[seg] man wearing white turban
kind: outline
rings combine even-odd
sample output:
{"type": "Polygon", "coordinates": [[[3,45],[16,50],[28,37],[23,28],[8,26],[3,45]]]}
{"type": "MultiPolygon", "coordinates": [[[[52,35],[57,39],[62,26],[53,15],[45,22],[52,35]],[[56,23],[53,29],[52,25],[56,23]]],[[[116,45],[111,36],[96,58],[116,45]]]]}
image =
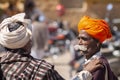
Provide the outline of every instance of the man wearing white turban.
{"type": "Polygon", "coordinates": [[[3,54],[1,58],[0,59],[0,76],[1,74],[0,80],[2,79],[9,80],[42,80],[49,80],[47,79],[56,80],[65,80],[57,73],[58,72],[54,70],[54,66],[51,64],[43,60],[39,60],[34,58],[31,56],[30,57],[31,46],[32,48],[31,42],[31,38],[32,34],[29,28],[27,27],[31,27],[30,22],[28,19],[24,19],[25,13],[20,13],[8,18],[4,19],[0,25],[0,45],[5,48],[5,52],[1,53],[3,54]]]}
{"type": "Polygon", "coordinates": [[[0,25],[0,44],[1,44],[6,47],[12,49],[20,48],[26,45],[28,41],[29,41],[31,36],[31,31],[26,27],[29,25],[29,21],[25,20],[24,18],[25,14],[23,13],[16,15],[11,17],[4,20],[3,21],[0,25]],[[21,24],[23,25],[20,25],[18,29],[14,31],[10,31],[9,29],[11,28],[9,26],[13,24],[10,24],[14,22],[14,23],[19,22],[23,23],[21,24]]]}
{"type": "MultiPolygon", "coordinates": [[[[43,60],[39,60],[34,58],[31,56],[30,57],[31,45],[31,35],[32,37],[31,31],[27,28],[30,27],[30,21],[25,19],[24,18],[25,14],[23,13],[21,13],[5,19],[0,25],[0,47],[3,47],[2,54],[2,56],[0,52],[0,80],[66,80],[62,78],[56,70],[54,70],[54,65],[51,64],[43,60]],[[4,50],[5,48],[5,52],[4,50]]],[[[99,61],[98,61],[95,63],[94,61],[94,65],[92,62],[88,67],[87,65],[85,70],[92,71],[101,66],[102,65],[96,65],[101,62],[99,61]],[[87,68],[90,67],[92,68],[87,68]]],[[[86,72],[87,79],[79,79],[82,80],[90,80],[89,77],[91,77],[91,73],[90,75],[88,71],[87,74],[86,72]]],[[[82,78],[82,73],[83,75],[85,71],[78,75],[80,76],[80,74],[82,78]]],[[[78,78],[77,80],[79,80],[78,78]]]]}

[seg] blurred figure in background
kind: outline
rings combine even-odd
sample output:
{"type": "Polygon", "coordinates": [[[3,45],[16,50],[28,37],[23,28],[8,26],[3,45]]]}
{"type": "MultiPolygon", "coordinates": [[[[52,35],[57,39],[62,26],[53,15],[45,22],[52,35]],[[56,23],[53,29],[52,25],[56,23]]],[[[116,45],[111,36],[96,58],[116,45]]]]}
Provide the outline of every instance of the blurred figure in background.
{"type": "Polygon", "coordinates": [[[32,31],[33,35],[32,39],[33,37],[33,45],[31,53],[32,56],[36,58],[40,59],[46,56],[47,54],[46,50],[48,49],[48,31],[47,27],[48,25],[44,23],[37,22],[33,22],[33,26],[32,31]]]}
{"type": "Polygon", "coordinates": [[[24,5],[24,11],[27,15],[26,14],[25,18],[30,19],[31,19],[33,23],[33,21],[37,21],[41,22],[45,21],[45,16],[42,11],[39,10],[41,9],[38,9],[34,1],[32,0],[25,0],[24,5]]]}
{"type": "Polygon", "coordinates": [[[18,8],[17,4],[18,5],[20,2],[20,0],[15,0],[17,1],[9,1],[9,5],[6,11],[6,13],[8,16],[9,17],[18,13],[22,11],[18,8]]]}
{"type": "Polygon", "coordinates": [[[9,0],[9,1],[3,4],[1,3],[3,7],[0,9],[2,9],[2,13],[0,13],[0,19],[1,21],[6,18],[18,13],[23,11],[23,5],[21,1],[22,0],[9,0]]]}
{"type": "Polygon", "coordinates": [[[60,4],[59,3],[56,7],[56,12],[58,17],[60,17],[64,15],[65,13],[65,9],[64,5],[60,4]]]}
{"type": "Polygon", "coordinates": [[[33,38],[32,36],[33,40],[33,45],[31,53],[32,56],[39,59],[43,58],[45,54],[45,49],[47,49],[48,35],[47,23],[46,25],[45,22],[45,18],[44,14],[39,10],[41,9],[38,9],[34,1],[32,0],[25,0],[24,5],[24,11],[27,15],[24,17],[27,19],[31,19],[32,21],[32,26],[33,24],[32,28],[33,38]]]}

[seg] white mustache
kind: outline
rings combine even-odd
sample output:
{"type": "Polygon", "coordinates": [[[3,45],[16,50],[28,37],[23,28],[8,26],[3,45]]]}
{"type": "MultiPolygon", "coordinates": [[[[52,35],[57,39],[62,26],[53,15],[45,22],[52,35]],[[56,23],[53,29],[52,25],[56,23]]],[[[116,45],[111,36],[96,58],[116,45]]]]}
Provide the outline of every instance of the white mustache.
{"type": "Polygon", "coordinates": [[[83,45],[75,45],[74,48],[75,50],[86,51],[87,51],[87,47],[83,45]]]}

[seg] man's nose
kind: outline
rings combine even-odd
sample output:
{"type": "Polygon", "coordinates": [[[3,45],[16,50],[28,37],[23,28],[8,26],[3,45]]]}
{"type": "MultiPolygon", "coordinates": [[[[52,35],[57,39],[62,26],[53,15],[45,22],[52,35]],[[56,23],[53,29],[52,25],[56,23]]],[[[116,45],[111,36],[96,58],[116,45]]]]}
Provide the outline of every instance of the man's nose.
{"type": "Polygon", "coordinates": [[[78,41],[79,44],[82,44],[83,42],[84,41],[80,38],[78,41]]]}

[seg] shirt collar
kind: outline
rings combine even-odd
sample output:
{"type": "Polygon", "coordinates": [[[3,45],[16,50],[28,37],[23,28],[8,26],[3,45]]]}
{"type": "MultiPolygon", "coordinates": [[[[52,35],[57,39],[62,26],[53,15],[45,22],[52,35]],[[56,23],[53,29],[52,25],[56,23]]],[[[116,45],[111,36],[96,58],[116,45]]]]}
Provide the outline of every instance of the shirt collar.
{"type": "Polygon", "coordinates": [[[100,58],[101,55],[103,55],[99,52],[95,54],[89,59],[85,59],[85,64],[86,64],[91,61],[91,60],[96,58],[100,58]]]}

